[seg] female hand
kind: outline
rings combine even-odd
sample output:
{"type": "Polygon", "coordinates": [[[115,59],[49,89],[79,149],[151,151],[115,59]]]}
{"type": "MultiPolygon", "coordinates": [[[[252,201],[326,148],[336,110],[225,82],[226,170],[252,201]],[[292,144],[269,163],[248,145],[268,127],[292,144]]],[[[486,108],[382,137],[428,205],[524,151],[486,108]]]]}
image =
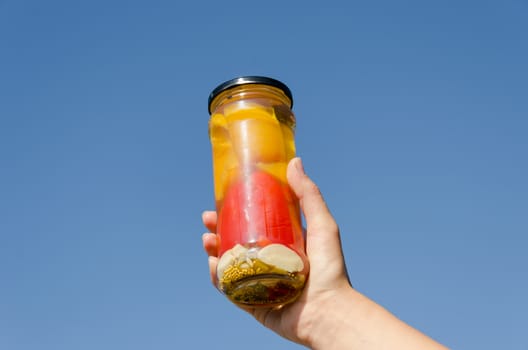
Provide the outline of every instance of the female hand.
{"type": "MultiPolygon", "coordinates": [[[[295,158],[289,164],[287,170],[287,179],[292,189],[300,201],[301,208],[304,214],[307,226],[306,239],[306,250],[310,265],[310,274],[303,293],[295,302],[280,309],[268,309],[244,307],[242,308],[254,316],[260,323],[286,338],[298,343],[306,345],[313,343],[311,339],[313,324],[327,303],[334,301],[338,295],[351,290],[351,286],[348,280],[341,247],[338,227],[327,207],[318,188],[310,178],[305,174],[300,158],[295,158]]],[[[208,211],[203,213],[202,217],[204,225],[210,232],[203,235],[203,246],[209,257],[209,265],[212,282],[216,282],[217,248],[217,240],[215,235],[217,218],[216,212],[208,211]]]]}
{"type": "MultiPolygon", "coordinates": [[[[338,227],[327,207],[317,186],[305,173],[300,158],[293,158],[287,169],[287,179],[292,189],[300,201],[307,225],[306,242],[306,250],[310,265],[310,274],[302,294],[296,301],[279,309],[269,309],[242,307],[261,323],[285,338],[314,349],[369,349],[436,350],[446,348],[400,320],[382,307],[352,288],[348,279],[342,251],[338,227]]],[[[209,265],[212,282],[216,282],[217,251],[216,224],[217,217],[215,212],[203,212],[203,223],[210,232],[203,235],[203,246],[209,257],[209,265]]]]}

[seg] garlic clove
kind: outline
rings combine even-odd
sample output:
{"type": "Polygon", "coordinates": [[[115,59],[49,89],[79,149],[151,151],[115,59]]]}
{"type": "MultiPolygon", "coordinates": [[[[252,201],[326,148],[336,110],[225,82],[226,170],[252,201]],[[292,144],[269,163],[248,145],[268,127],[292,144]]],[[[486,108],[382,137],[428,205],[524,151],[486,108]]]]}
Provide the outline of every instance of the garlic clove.
{"type": "Polygon", "coordinates": [[[300,256],[296,252],[289,248],[283,245],[279,244],[270,244],[263,248],[258,252],[258,259],[267,264],[284,270],[290,272],[296,272],[304,270],[304,264],[300,256]]]}
{"type": "Polygon", "coordinates": [[[217,278],[221,279],[226,269],[230,266],[234,264],[238,261],[244,259],[248,249],[239,244],[237,244],[232,248],[224,252],[223,256],[219,260],[217,266],[217,278]]]}

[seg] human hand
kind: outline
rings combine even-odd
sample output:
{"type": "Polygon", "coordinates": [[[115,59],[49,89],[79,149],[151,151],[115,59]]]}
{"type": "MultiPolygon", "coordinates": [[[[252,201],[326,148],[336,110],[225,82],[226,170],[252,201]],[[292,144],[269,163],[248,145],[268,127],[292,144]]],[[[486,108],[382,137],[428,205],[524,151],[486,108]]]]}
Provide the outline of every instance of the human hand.
{"type": "MultiPolygon", "coordinates": [[[[352,289],[347,276],[341,245],[338,226],[328,209],[318,188],[315,184],[305,173],[300,158],[295,158],[290,161],[287,170],[287,179],[293,191],[298,198],[307,223],[306,242],[306,251],[310,264],[310,274],[302,294],[296,301],[279,309],[242,307],[246,311],[253,315],[260,323],[284,337],[297,343],[309,346],[312,342],[312,329],[314,324],[325,309],[326,304],[337,300],[342,294],[346,294],[352,289]]],[[[212,283],[216,286],[216,267],[218,263],[216,229],[217,216],[215,211],[205,211],[202,216],[203,223],[210,232],[203,235],[203,247],[209,257],[209,266],[212,283]]]]}

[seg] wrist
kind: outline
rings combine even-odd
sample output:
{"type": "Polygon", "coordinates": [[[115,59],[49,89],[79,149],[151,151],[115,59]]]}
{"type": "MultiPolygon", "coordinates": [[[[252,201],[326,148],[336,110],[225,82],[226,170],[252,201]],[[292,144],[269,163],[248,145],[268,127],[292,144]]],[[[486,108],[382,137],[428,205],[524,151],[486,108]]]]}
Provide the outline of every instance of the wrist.
{"type": "Polygon", "coordinates": [[[343,288],[334,296],[325,300],[320,310],[317,320],[313,325],[310,339],[309,348],[316,350],[326,350],[354,348],[369,349],[378,349],[383,347],[381,343],[384,338],[383,332],[384,328],[382,325],[384,321],[387,311],[371,300],[350,286],[343,288]]]}
{"type": "Polygon", "coordinates": [[[344,348],[345,343],[350,346],[350,341],[357,337],[358,343],[362,342],[362,336],[361,329],[369,319],[372,312],[371,308],[367,302],[369,300],[347,284],[347,285],[332,293],[324,296],[314,311],[314,316],[310,325],[307,325],[307,334],[305,344],[310,348],[315,350],[322,349],[327,350],[344,348]]]}

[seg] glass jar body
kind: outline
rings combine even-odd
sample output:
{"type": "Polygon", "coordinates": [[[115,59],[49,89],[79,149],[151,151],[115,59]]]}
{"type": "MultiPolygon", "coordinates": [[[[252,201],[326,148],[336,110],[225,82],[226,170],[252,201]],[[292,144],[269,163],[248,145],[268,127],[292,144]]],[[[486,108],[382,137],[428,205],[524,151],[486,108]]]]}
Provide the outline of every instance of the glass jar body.
{"type": "Polygon", "coordinates": [[[286,179],[286,166],[295,155],[295,144],[294,140],[295,118],[291,110],[291,100],[278,88],[264,84],[248,84],[234,87],[222,92],[215,97],[210,105],[211,116],[209,124],[209,133],[212,146],[214,183],[217,214],[218,255],[217,280],[219,289],[234,303],[256,307],[268,307],[281,306],[295,300],[302,291],[309,269],[304,247],[304,241],[299,204],[286,179]]]}

